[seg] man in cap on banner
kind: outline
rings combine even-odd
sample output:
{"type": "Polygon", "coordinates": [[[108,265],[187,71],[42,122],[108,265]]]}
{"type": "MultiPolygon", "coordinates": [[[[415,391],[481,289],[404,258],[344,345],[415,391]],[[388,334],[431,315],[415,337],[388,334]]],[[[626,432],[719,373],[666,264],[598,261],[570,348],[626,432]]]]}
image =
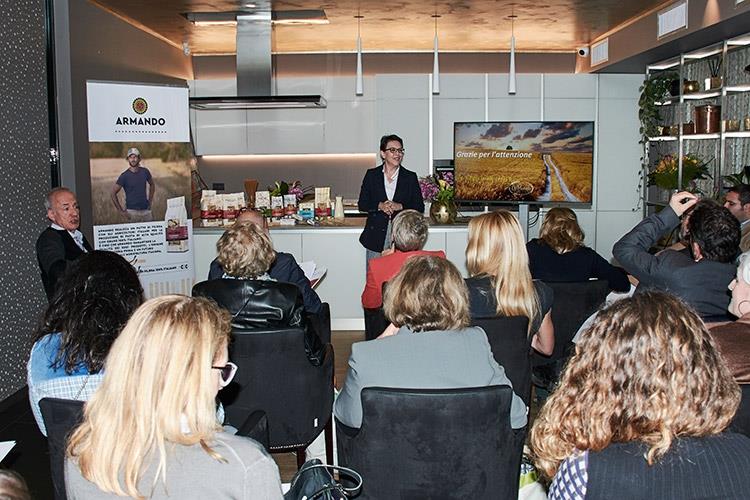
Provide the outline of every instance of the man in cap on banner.
{"type": "Polygon", "coordinates": [[[112,189],[111,198],[116,209],[132,222],[148,222],[154,220],[151,209],[155,191],[155,185],[150,171],[145,167],[141,165],[141,154],[137,148],[129,148],[126,156],[129,166],[118,178],[112,189]],[[117,194],[124,188],[125,198],[125,207],[124,209],[117,194]],[[148,191],[145,185],[149,186],[148,191]]]}

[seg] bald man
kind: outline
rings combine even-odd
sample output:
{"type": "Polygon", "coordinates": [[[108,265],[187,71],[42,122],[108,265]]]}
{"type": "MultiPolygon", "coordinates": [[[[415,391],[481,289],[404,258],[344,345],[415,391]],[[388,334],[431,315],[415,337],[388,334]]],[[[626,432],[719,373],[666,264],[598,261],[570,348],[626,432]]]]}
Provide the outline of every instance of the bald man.
{"type": "Polygon", "coordinates": [[[80,221],[80,215],[78,203],[75,194],[66,187],[57,187],[48,192],[45,198],[45,206],[50,226],[41,233],[36,242],[36,251],[43,284],[48,300],[52,298],[58,281],[66,269],[68,263],[93,249],[79,229],[80,221]]]}
{"type": "MultiPolygon", "coordinates": [[[[312,288],[309,281],[300,267],[292,255],[284,252],[276,252],[276,259],[269,269],[268,274],[274,279],[281,282],[294,283],[300,290],[303,296],[304,302],[304,308],[306,312],[316,314],[320,312],[321,308],[321,301],[318,295],[312,288]]],[[[235,222],[250,222],[260,227],[268,233],[268,227],[265,219],[260,212],[253,210],[242,211],[235,222]]],[[[214,259],[211,263],[208,278],[210,280],[223,278],[224,271],[218,260],[214,259]]]]}

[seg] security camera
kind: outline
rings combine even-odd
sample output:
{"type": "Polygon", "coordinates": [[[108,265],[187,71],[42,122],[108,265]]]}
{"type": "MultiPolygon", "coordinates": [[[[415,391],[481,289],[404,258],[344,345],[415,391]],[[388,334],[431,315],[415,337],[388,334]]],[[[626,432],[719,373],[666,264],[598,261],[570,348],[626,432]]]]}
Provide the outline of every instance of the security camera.
{"type": "Polygon", "coordinates": [[[578,48],[577,51],[578,56],[583,57],[584,57],[588,56],[589,52],[589,48],[587,47],[580,47],[582,48],[578,48]]]}

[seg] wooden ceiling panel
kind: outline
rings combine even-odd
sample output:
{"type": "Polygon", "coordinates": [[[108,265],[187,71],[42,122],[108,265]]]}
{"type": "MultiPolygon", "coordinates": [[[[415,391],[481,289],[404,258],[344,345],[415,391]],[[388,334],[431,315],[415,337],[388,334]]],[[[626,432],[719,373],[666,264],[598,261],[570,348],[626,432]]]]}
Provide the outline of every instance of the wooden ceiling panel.
{"type": "MultiPolygon", "coordinates": [[[[355,50],[357,23],[354,17],[359,11],[364,17],[360,28],[365,52],[432,51],[434,31],[433,13],[439,14],[438,29],[441,51],[508,51],[511,25],[508,17],[512,12],[519,17],[515,21],[516,46],[518,51],[572,51],[617,26],[662,4],[665,0],[549,0],[538,2],[511,0],[418,0],[414,1],[394,0],[371,1],[333,0],[318,2],[311,0],[279,0],[272,3],[274,10],[324,9],[329,21],[328,25],[274,26],[273,49],[275,53],[306,52],[350,52],[355,50]]],[[[131,23],[156,35],[179,47],[187,41],[193,54],[235,53],[235,28],[231,26],[194,26],[180,14],[188,12],[223,12],[240,10],[250,1],[230,0],[95,0],[96,4],[131,23]]]]}

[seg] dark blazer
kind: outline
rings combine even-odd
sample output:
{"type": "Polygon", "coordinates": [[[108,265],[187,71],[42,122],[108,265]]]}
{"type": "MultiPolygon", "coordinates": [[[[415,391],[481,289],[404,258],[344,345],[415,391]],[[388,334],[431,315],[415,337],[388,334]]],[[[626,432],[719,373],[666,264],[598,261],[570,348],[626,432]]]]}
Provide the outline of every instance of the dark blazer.
{"type": "MultiPolygon", "coordinates": [[[[380,252],[384,249],[385,239],[389,218],[384,212],[378,210],[378,204],[387,200],[384,183],[383,172],[383,165],[367,170],[362,183],[358,203],[359,211],[368,213],[366,224],[359,240],[364,247],[375,252],[380,252]]],[[[413,209],[421,212],[425,210],[417,176],[415,173],[401,166],[399,172],[394,196],[392,201],[401,203],[404,209],[413,209]]]]}
{"type": "Polygon", "coordinates": [[[679,219],[671,207],[665,207],[663,210],[646,218],[616,243],[613,248],[613,255],[626,271],[636,277],[639,281],[638,289],[655,288],[669,292],[681,298],[694,308],[702,318],[725,317],[730,299],[728,285],[735,278],[736,266],[732,263],[722,263],[705,259],[696,262],[689,256],[684,253],[668,249],[656,255],[649,254],[648,250],[661,236],[675,228],[679,223],[679,219]]]}
{"type": "MultiPolygon", "coordinates": [[[[48,300],[53,296],[58,280],[65,271],[68,263],[76,259],[85,253],[77,244],[67,230],[59,230],[48,227],[39,236],[36,243],[37,260],[40,268],[42,281],[48,300]]],[[[83,235],[83,247],[88,251],[94,250],[83,235]]]]}
{"type": "MultiPolygon", "coordinates": [[[[276,258],[267,273],[274,279],[280,282],[293,283],[299,288],[303,296],[305,312],[316,314],[319,313],[322,306],[320,298],[312,288],[309,281],[300,267],[292,255],[284,252],[276,252],[276,258]]],[[[224,274],[224,270],[216,258],[210,264],[208,280],[220,279],[224,274]]]]}
{"type": "Polygon", "coordinates": [[[240,279],[218,279],[200,282],[192,288],[192,296],[209,298],[232,314],[231,327],[233,332],[251,332],[256,329],[297,327],[305,330],[305,350],[311,363],[318,365],[323,359],[325,347],[310,323],[306,320],[301,293],[295,284],[268,280],[240,279]]]}

